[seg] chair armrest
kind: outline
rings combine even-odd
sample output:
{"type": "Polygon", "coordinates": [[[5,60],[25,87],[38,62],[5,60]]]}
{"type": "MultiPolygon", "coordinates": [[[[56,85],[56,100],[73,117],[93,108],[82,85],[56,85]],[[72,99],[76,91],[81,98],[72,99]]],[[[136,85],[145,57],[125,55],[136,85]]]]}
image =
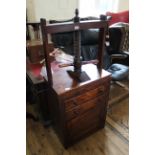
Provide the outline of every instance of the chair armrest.
{"type": "Polygon", "coordinates": [[[124,53],[120,54],[111,54],[111,57],[112,61],[114,59],[125,59],[129,56],[126,54],[122,54],[124,53]]]}
{"type": "Polygon", "coordinates": [[[129,57],[129,52],[128,51],[124,51],[121,53],[128,55],[129,57]]]}

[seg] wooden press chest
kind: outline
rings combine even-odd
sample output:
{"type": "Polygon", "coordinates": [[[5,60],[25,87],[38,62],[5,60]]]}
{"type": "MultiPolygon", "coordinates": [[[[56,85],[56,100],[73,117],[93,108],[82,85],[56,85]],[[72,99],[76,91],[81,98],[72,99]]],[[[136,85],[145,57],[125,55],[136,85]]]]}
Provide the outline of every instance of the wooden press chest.
{"type": "Polygon", "coordinates": [[[61,68],[53,73],[53,88],[51,91],[52,99],[51,108],[50,106],[52,116],[54,120],[55,128],[57,132],[65,147],[67,147],[71,145],[79,140],[96,131],[99,129],[104,127],[105,123],[109,93],[111,76],[110,73],[102,69],[102,71],[99,71],[96,65],[91,64],[87,64],[82,66],[82,71],[86,72],[90,79],[85,82],[79,82],[69,76],[66,70],[73,70],[73,66],[61,68]]]}

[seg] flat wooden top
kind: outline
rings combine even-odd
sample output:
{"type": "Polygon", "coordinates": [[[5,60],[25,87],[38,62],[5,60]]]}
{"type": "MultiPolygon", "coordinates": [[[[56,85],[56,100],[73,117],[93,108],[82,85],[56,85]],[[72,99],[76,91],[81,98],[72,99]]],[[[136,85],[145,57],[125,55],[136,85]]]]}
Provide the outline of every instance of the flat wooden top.
{"type": "MultiPolygon", "coordinates": [[[[81,86],[88,84],[97,80],[103,79],[111,75],[110,74],[110,73],[102,69],[101,74],[99,71],[96,65],[91,64],[83,65],[82,66],[82,71],[85,71],[89,77],[91,79],[85,82],[79,82],[70,77],[68,73],[67,74],[67,70],[72,70],[73,72],[73,66],[66,67],[62,68],[59,68],[57,63],[51,63],[52,70],[53,74],[53,87],[56,92],[61,95],[62,94],[68,91],[70,91],[74,89],[76,89],[81,86]]],[[[27,60],[27,71],[26,69],[27,75],[31,80],[33,84],[37,84],[45,82],[44,78],[40,75],[41,70],[42,66],[41,64],[29,64],[27,60]]]]}
{"type": "Polygon", "coordinates": [[[72,70],[73,72],[73,66],[72,66],[61,68],[58,70],[54,72],[53,73],[53,88],[57,93],[58,94],[60,95],[68,91],[70,91],[74,89],[76,89],[81,86],[91,83],[95,81],[103,79],[111,75],[110,73],[102,69],[100,73],[96,65],[90,64],[86,64],[88,65],[82,65],[82,71],[84,71],[86,72],[90,79],[91,80],[89,80],[85,82],[79,82],[76,80],[70,77],[70,76],[67,71],[68,70],[72,70]]]}

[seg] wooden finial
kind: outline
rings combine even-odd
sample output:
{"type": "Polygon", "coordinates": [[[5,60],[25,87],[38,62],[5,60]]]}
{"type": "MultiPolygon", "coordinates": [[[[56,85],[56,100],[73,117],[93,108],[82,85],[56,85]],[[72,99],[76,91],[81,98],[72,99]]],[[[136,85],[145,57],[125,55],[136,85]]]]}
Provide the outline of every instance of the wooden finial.
{"type": "Polygon", "coordinates": [[[42,23],[44,25],[46,25],[46,19],[42,18],[40,19],[40,23],[42,23]]]}
{"type": "Polygon", "coordinates": [[[100,15],[100,20],[107,20],[107,16],[105,15],[100,15]]]}
{"type": "Polygon", "coordinates": [[[78,17],[79,13],[79,12],[77,8],[76,7],[75,12],[74,22],[79,22],[80,20],[79,15],[78,17]]]}
{"type": "Polygon", "coordinates": [[[77,8],[75,10],[75,15],[78,16],[79,14],[79,12],[77,8]]]}

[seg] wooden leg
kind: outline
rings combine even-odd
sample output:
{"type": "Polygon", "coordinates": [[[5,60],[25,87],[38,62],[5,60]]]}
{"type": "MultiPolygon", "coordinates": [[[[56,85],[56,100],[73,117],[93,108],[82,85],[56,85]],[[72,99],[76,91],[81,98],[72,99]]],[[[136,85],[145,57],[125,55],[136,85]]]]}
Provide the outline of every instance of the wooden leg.
{"type": "Polygon", "coordinates": [[[39,118],[34,116],[32,113],[26,112],[26,118],[31,119],[35,121],[39,121],[39,118]]]}

